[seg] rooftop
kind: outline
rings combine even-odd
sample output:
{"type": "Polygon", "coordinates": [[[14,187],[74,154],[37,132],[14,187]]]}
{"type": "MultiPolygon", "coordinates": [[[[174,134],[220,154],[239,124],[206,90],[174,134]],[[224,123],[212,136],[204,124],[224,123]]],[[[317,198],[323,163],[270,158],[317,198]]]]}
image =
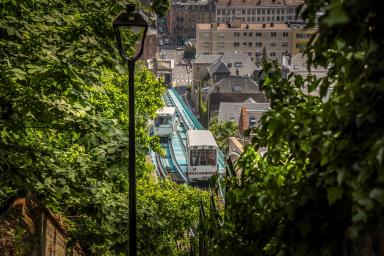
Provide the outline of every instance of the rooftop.
{"type": "Polygon", "coordinates": [[[210,64],[214,62],[223,55],[200,55],[196,60],[194,63],[197,64],[210,64]]]}
{"type": "Polygon", "coordinates": [[[221,122],[229,121],[233,121],[237,123],[239,122],[241,111],[243,107],[246,107],[247,111],[250,112],[260,112],[262,113],[269,109],[270,105],[270,103],[261,103],[257,102],[250,98],[245,101],[240,103],[222,102],[220,104],[218,115],[218,121],[221,122]]]}
{"type": "Polygon", "coordinates": [[[189,147],[194,146],[212,146],[217,147],[217,145],[215,140],[212,134],[209,130],[188,130],[187,133],[187,139],[189,147]]]}
{"type": "Polygon", "coordinates": [[[219,31],[232,30],[289,30],[289,25],[285,23],[269,23],[259,24],[261,23],[253,24],[241,24],[240,27],[235,27],[233,26],[229,27],[228,24],[224,23],[219,23],[216,28],[210,23],[198,23],[200,24],[196,24],[197,28],[197,30],[215,30],[219,31]],[[262,26],[265,25],[265,27],[262,26]]]}
{"type": "Polygon", "coordinates": [[[230,73],[230,75],[237,76],[237,70],[239,76],[251,76],[258,67],[253,63],[251,59],[248,55],[241,53],[227,53],[217,59],[208,67],[208,71],[211,75],[214,73],[230,73]]]}
{"type": "Polygon", "coordinates": [[[217,2],[217,6],[232,6],[247,7],[254,6],[252,7],[263,6],[297,6],[304,3],[304,0],[218,0],[217,2]]]}
{"type": "Polygon", "coordinates": [[[156,112],[158,116],[159,115],[172,115],[172,117],[175,113],[175,108],[173,107],[162,107],[164,108],[160,109],[156,112]]]}

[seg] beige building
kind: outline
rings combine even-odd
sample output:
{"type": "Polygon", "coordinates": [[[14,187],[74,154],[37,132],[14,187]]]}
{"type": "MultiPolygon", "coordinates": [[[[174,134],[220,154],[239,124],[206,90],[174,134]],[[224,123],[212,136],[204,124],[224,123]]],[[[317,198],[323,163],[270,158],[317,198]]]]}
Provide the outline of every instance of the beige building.
{"type": "Polygon", "coordinates": [[[306,45],[309,41],[311,37],[317,30],[315,29],[294,28],[293,28],[292,31],[292,42],[291,47],[292,45],[291,54],[294,55],[295,55],[299,53],[303,53],[306,47],[306,45]]]}
{"type": "Polygon", "coordinates": [[[215,2],[212,0],[204,0],[192,1],[175,1],[172,6],[167,16],[168,29],[173,40],[179,45],[191,38],[195,38],[196,32],[196,23],[209,23],[215,21],[215,2]]]}
{"type": "Polygon", "coordinates": [[[158,49],[158,38],[157,31],[153,28],[149,27],[147,33],[144,44],[143,53],[141,57],[141,59],[145,61],[152,58],[157,57],[158,49]]]}
{"type": "Polygon", "coordinates": [[[292,29],[286,24],[281,23],[255,24],[240,24],[236,20],[234,24],[213,23],[211,24],[197,24],[196,45],[196,57],[203,55],[222,55],[235,52],[247,54],[257,64],[263,53],[264,47],[268,58],[275,59],[281,63],[283,54],[290,53],[292,46],[291,47],[292,35],[292,29]]]}
{"type": "Polygon", "coordinates": [[[276,23],[291,22],[302,22],[302,20],[297,14],[297,7],[305,2],[302,0],[217,0],[216,7],[216,22],[226,23],[229,22],[233,22],[235,18],[240,18],[242,23],[268,23],[272,22],[276,23]]]}

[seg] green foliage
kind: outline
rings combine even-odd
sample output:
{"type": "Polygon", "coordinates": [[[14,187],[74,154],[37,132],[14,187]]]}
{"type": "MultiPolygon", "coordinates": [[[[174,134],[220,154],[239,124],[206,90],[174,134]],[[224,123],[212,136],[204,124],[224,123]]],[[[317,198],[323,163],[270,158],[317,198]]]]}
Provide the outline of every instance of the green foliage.
{"type": "Polygon", "coordinates": [[[234,122],[232,121],[220,122],[219,123],[217,119],[214,119],[210,124],[209,129],[213,134],[215,138],[219,148],[225,153],[228,153],[228,146],[229,146],[228,142],[228,138],[231,137],[236,137],[238,134],[238,125],[234,122]]]}
{"type": "Polygon", "coordinates": [[[196,50],[195,46],[193,46],[187,45],[185,49],[183,54],[183,58],[186,59],[190,59],[188,60],[194,59],[196,54],[196,50]]]}
{"type": "MultiPolygon", "coordinates": [[[[126,1],[46,1],[2,1],[0,6],[0,135],[0,206],[9,195],[23,195],[25,191],[33,191],[53,211],[62,213],[70,225],[70,243],[78,241],[88,255],[117,255],[125,251],[127,242],[128,190],[127,160],[128,156],[128,121],[127,68],[119,56],[111,27],[111,20],[125,7],[126,1]]],[[[175,243],[184,239],[184,231],[195,225],[198,203],[203,194],[193,189],[163,182],[154,182],[150,174],[152,167],[145,164],[145,157],[150,147],[159,150],[158,138],[149,136],[148,122],[163,104],[160,96],[166,87],[140,64],[135,76],[136,98],[136,126],[138,189],[139,246],[141,255],[184,255],[186,247],[177,247],[175,243]]]]}
{"type": "Polygon", "coordinates": [[[218,226],[211,222],[205,227],[211,232],[212,254],[217,255],[344,255],[364,255],[373,255],[379,253],[368,238],[376,232],[383,232],[380,225],[384,211],[384,168],[383,164],[384,144],[384,83],[382,77],[384,71],[383,46],[384,38],[380,30],[383,25],[383,12],[380,1],[326,1],[308,0],[302,16],[314,27],[318,11],[324,10],[325,14],[319,20],[319,30],[306,50],[310,65],[328,68],[328,74],[325,78],[307,77],[292,74],[286,79],[282,79],[278,66],[274,63],[264,64],[264,72],[268,75],[263,84],[263,89],[271,101],[272,109],[263,116],[259,127],[254,129],[253,144],[249,145],[235,167],[243,170],[239,181],[235,176],[226,179],[226,206],[222,216],[223,226],[218,226]],[[256,151],[261,147],[267,147],[267,153],[261,157],[256,151]],[[313,96],[308,92],[318,92],[321,96],[313,96]],[[348,240],[355,244],[353,248],[349,248],[348,240]]]}

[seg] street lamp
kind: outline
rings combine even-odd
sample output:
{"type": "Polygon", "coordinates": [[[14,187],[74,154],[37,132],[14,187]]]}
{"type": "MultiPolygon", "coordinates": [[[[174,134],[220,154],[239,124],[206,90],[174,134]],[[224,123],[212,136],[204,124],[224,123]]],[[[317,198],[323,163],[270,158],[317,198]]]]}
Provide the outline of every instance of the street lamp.
{"type": "Polygon", "coordinates": [[[136,184],[135,161],[135,118],[134,103],[135,99],[134,88],[134,78],[135,62],[141,57],[143,50],[145,38],[147,32],[148,26],[147,16],[142,11],[135,11],[135,4],[128,4],[126,10],[122,11],[113,21],[113,27],[120,55],[128,63],[129,79],[129,170],[128,168],[129,174],[129,255],[133,256],[137,256],[136,215],[136,184]],[[130,57],[124,47],[132,47],[132,43],[135,49],[129,48],[128,53],[133,53],[130,57]],[[122,38],[130,40],[124,45],[122,38]]]}

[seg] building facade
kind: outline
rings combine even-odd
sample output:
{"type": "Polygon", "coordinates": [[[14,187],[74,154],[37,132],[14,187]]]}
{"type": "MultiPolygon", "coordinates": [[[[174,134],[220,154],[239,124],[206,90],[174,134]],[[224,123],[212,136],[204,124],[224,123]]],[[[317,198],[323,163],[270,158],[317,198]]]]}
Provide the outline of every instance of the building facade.
{"type": "Polygon", "coordinates": [[[242,23],[268,23],[272,22],[276,23],[291,22],[302,22],[302,19],[298,15],[298,7],[305,2],[302,0],[218,0],[216,6],[216,22],[226,23],[229,22],[233,22],[235,18],[239,18],[242,23]]]}
{"type": "Polygon", "coordinates": [[[197,24],[196,43],[196,56],[205,55],[222,55],[235,52],[247,54],[255,63],[259,63],[263,54],[264,48],[268,58],[277,60],[281,63],[283,55],[290,53],[292,46],[292,30],[288,24],[282,23],[246,24],[235,24],[237,22],[225,24],[221,23],[201,24],[197,24]]]}
{"type": "Polygon", "coordinates": [[[209,23],[215,21],[215,1],[211,0],[199,0],[197,1],[178,1],[174,2],[167,16],[168,29],[170,33],[171,38],[175,41],[177,45],[181,45],[191,38],[195,38],[196,32],[196,23],[209,23]]]}

